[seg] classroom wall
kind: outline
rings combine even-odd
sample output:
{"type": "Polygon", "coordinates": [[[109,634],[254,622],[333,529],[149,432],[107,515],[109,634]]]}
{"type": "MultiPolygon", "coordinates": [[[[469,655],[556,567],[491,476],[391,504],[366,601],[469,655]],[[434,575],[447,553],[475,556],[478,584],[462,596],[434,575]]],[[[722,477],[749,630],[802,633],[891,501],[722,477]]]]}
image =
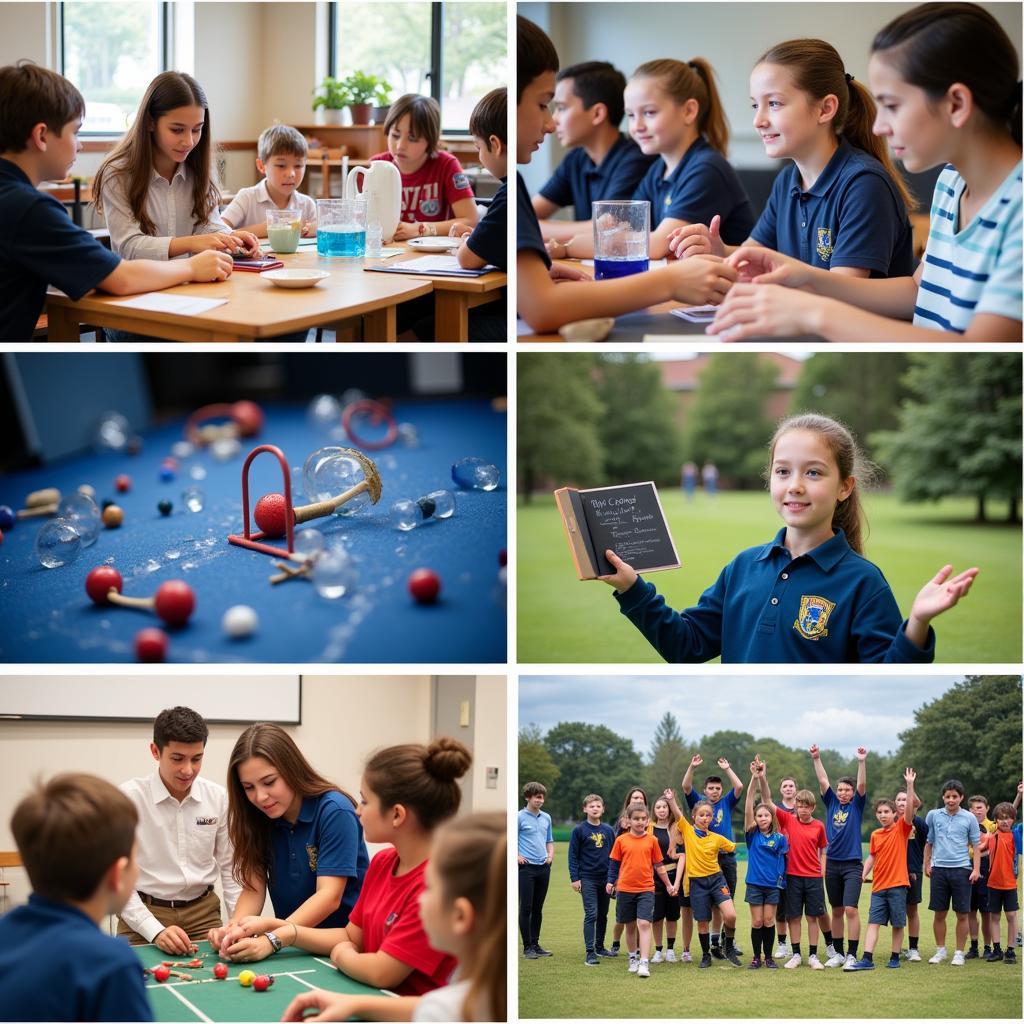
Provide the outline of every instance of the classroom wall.
{"type": "MultiPolygon", "coordinates": [[[[879,28],[915,3],[684,3],[519,3],[516,11],[547,30],[557,49],[562,66],[593,59],[610,60],[626,75],[642,62],[662,56],[686,60],[700,55],[709,59],[718,74],[722,97],[732,130],[730,160],[741,168],[772,168],[752,124],[749,100],[749,73],[758,56],[775,43],[790,38],[819,37],[831,42],[843,57],[848,73],[865,80],[871,41],[879,28]]],[[[529,165],[520,169],[532,193],[540,188],[566,152],[551,135],[529,165]]],[[[1021,9],[1018,3],[984,3],[984,7],[994,14],[1021,53],[1021,9]]]]}

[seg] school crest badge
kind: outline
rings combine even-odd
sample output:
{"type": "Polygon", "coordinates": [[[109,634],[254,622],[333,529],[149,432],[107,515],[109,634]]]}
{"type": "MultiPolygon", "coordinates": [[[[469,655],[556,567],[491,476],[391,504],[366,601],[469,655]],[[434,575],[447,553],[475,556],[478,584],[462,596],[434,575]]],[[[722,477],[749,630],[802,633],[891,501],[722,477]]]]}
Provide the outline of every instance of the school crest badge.
{"type": "Polygon", "coordinates": [[[849,811],[837,810],[833,816],[833,824],[837,827],[841,827],[845,825],[849,817],[849,811]]]}
{"type": "Polygon", "coordinates": [[[806,639],[814,641],[828,636],[827,624],[830,615],[836,604],[822,597],[813,595],[801,595],[798,617],[792,626],[806,639]]]}
{"type": "Polygon", "coordinates": [[[308,845],[305,847],[307,854],[308,862],[310,870],[315,873],[317,867],[318,851],[318,847],[308,845]]]}
{"type": "Polygon", "coordinates": [[[819,227],[817,230],[817,241],[816,250],[819,257],[823,262],[829,263],[833,248],[832,233],[831,228],[823,228],[819,227]]]}
{"type": "Polygon", "coordinates": [[[603,849],[605,837],[603,833],[599,832],[591,833],[590,838],[594,843],[596,849],[603,849]]]}

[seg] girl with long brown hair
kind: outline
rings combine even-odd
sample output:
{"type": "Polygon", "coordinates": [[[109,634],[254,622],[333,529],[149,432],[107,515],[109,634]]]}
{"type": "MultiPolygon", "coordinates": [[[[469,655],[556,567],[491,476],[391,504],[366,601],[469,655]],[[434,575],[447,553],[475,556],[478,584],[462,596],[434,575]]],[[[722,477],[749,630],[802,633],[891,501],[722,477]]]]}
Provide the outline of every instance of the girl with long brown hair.
{"type": "Polygon", "coordinates": [[[233,848],[233,873],[243,890],[228,925],[210,931],[209,942],[226,958],[238,961],[261,960],[280,949],[281,942],[270,928],[255,936],[242,925],[262,912],[268,891],[281,927],[286,924],[328,929],[344,927],[357,900],[369,862],[354,798],[314,770],[285,730],[275,724],[257,723],[244,730],[231,753],[228,774],[228,829],[233,848]]]}
{"type": "Polygon", "coordinates": [[[957,603],[968,592],[979,569],[972,567],[952,577],[952,565],[945,565],[918,592],[907,620],[903,620],[890,586],[879,569],[863,556],[864,518],[858,490],[870,482],[872,470],[848,428],[824,415],[810,413],[785,419],[777,428],[770,444],[768,474],[770,497],[784,525],[771,542],[743,551],[728,565],[695,606],[680,613],[668,608],[663,597],[610,549],[605,553],[616,573],[598,578],[614,588],[620,608],[668,662],[703,662],[720,655],[723,662],[931,662],[936,652],[931,620],[957,603]]]}
{"type": "Polygon", "coordinates": [[[346,975],[374,987],[393,989],[400,995],[421,996],[447,983],[456,965],[453,956],[432,947],[419,919],[418,907],[435,828],[457,813],[461,796],[458,780],[472,764],[468,748],[453,738],[441,737],[428,744],[406,744],[382,749],[368,758],[360,785],[359,816],[368,842],[391,844],[374,856],[347,925],[341,928],[313,928],[275,918],[249,917],[238,923],[245,935],[256,937],[272,932],[285,945],[294,945],[311,952],[330,955],[335,966],[346,975]]]}
{"type": "MultiPolygon", "coordinates": [[[[757,60],[749,81],[755,125],[769,158],[793,161],[776,178],[766,206],[746,243],[774,249],[819,268],[856,277],[893,277],[913,272],[913,237],[908,215],[915,204],[883,141],[871,131],[878,110],[867,87],[847,72],[836,48],[821,39],[788,40],[772,47],[757,60]]],[[[724,257],[739,247],[726,245],[720,234],[721,218],[716,216],[707,224],[692,224],[675,232],[669,247],[680,258],[709,253],[724,257]]]]}
{"type": "Polygon", "coordinates": [[[98,169],[93,185],[96,208],[105,218],[114,251],[124,257],[165,260],[209,250],[256,254],[260,243],[250,232],[232,230],[219,215],[220,191],[216,180],[209,108],[204,90],[192,76],[171,70],[158,75],[148,87],[140,103],[134,122],[98,169]]]}

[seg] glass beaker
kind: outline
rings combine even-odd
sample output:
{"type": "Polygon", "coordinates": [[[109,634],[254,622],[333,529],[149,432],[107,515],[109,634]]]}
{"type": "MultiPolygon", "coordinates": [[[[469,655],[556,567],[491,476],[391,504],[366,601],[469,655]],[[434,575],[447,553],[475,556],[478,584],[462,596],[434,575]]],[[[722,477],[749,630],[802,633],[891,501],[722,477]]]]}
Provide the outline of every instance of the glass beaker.
{"type": "Polygon", "coordinates": [[[267,236],[271,250],[277,253],[289,254],[296,252],[301,234],[302,226],[301,218],[296,211],[275,209],[267,211],[267,236]]]}
{"type": "Polygon", "coordinates": [[[317,251],[319,256],[330,258],[361,258],[365,255],[366,245],[367,203],[364,198],[352,199],[339,198],[317,200],[317,251]]]}
{"type": "Polygon", "coordinates": [[[595,279],[617,278],[647,271],[649,266],[650,202],[630,200],[626,201],[597,201],[592,204],[593,229],[594,233],[595,279]]]}

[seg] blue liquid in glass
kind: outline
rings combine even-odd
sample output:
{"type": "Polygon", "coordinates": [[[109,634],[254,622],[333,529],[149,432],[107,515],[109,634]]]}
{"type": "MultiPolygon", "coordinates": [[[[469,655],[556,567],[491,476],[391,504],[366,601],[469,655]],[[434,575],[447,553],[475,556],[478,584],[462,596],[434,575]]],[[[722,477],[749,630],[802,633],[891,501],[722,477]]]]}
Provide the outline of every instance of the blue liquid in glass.
{"type": "Polygon", "coordinates": [[[649,268],[649,258],[620,258],[616,259],[598,258],[595,262],[595,279],[599,280],[624,277],[639,273],[646,272],[649,268]]]}
{"type": "Polygon", "coordinates": [[[366,247],[366,229],[345,225],[332,225],[317,229],[317,250],[318,256],[330,258],[359,258],[364,256],[366,247]]]}

